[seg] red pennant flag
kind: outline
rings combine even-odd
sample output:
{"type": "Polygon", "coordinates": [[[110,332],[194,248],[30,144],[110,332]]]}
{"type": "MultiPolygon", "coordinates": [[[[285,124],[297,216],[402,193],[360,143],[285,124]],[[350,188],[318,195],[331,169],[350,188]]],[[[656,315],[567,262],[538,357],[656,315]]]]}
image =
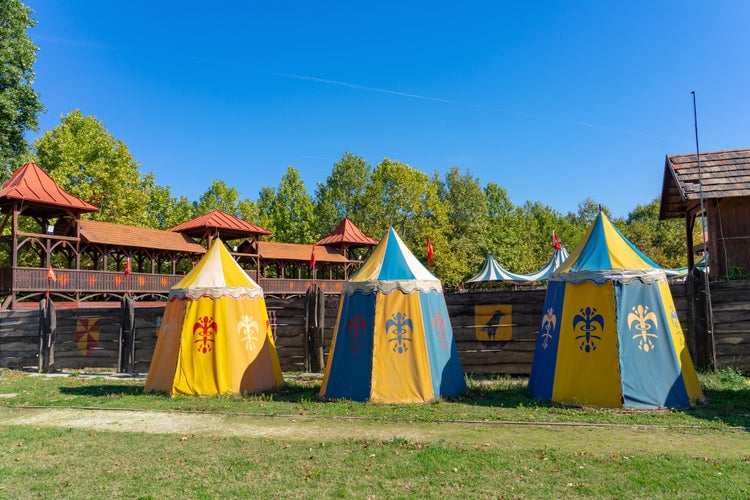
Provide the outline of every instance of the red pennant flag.
{"type": "Polygon", "coordinates": [[[315,246],[313,244],[311,254],[310,261],[309,265],[310,269],[314,269],[316,262],[315,250],[315,246]]]}
{"type": "Polygon", "coordinates": [[[126,277],[129,276],[129,275],[131,271],[131,259],[129,258],[127,258],[125,266],[124,274],[126,277]]]}
{"type": "Polygon", "coordinates": [[[56,283],[56,276],[52,267],[53,266],[49,266],[46,276],[46,279],[49,281],[55,281],[56,283]]]}
{"type": "Polygon", "coordinates": [[[561,249],[561,245],[560,241],[557,236],[555,231],[553,229],[553,248],[558,251],[562,250],[561,249]]]}
{"type": "Polygon", "coordinates": [[[427,237],[427,254],[428,268],[429,268],[434,257],[434,253],[430,237],[427,237]]]}

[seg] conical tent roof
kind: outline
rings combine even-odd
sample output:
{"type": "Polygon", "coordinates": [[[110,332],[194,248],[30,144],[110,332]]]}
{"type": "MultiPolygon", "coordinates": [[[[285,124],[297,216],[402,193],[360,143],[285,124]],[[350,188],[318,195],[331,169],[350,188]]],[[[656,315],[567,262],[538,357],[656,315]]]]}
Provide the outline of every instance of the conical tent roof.
{"type": "Polygon", "coordinates": [[[440,281],[421,264],[391,228],[359,271],[344,284],[340,300],[338,316],[320,395],[326,398],[344,398],[353,400],[392,403],[425,402],[444,396],[454,396],[466,390],[465,384],[440,281]]]}
{"type": "Polygon", "coordinates": [[[184,276],[170,291],[169,298],[176,297],[180,298],[189,297],[195,299],[205,296],[216,298],[223,296],[239,297],[244,295],[250,297],[263,297],[263,290],[255,281],[250,278],[229,253],[220,239],[216,239],[214,243],[206,254],[189,273],[184,276]]]}
{"type": "Polygon", "coordinates": [[[362,266],[345,284],[345,290],[351,291],[360,290],[368,292],[373,291],[381,291],[385,293],[398,289],[404,292],[411,292],[417,290],[428,291],[432,290],[442,292],[442,286],[440,282],[412,253],[397,234],[391,227],[371,255],[362,266]]]}
{"type": "Polygon", "coordinates": [[[629,280],[636,276],[642,279],[654,279],[663,273],[662,269],[632,244],[612,223],[604,213],[600,213],[580,243],[556,271],[551,276],[560,279],[567,279],[586,280],[601,282],[611,279],[629,280]]]}
{"type": "Polygon", "coordinates": [[[566,404],[646,408],[687,407],[704,399],[686,344],[664,271],[643,254],[619,232],[604,214],[600,214],[578,246],[558,271],[550,275],[529,383],[534,397],[566,404]]]}
{"type": "Polygon", "coordinates": [[[245,273],[229,254],[221,240],[216,239],[208,252],[186,276],[172,288],[164,314],[144,391],[164,392],[170,394],[204,395],[266,391],[281,384],[283,380],[270,326],[262,289],[245,273]]]}

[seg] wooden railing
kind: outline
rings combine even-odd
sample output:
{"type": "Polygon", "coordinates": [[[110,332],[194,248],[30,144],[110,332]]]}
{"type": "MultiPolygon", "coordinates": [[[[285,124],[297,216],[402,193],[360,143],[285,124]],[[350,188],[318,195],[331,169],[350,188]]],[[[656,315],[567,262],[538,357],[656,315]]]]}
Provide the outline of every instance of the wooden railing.
{"type": "Polygon", "coordinates": [[[0,288],[4,292],[42,292],[48,289],[53,292],[110,293],[123,293],[127,291],[139,293],[164,293],[177,283],[184,276],[180,275],[164,274],[131,273],[126,277],[123,272],[58,269],[54,270],[55,278],[49,281],[47,277],[48,269],[38,268],[18,267],[16,268],[4,268],[0,273],[0,288]]]}
{"type": "MultiPolygon", "coordinates": [[[[100,293],[121,294],[127,292],[138,294],[166,294],[185,275],[137,273],[131,273],[126,277],[123,272],[57,269],[54,270],[55,280],[47,280],[48,270],[43,268],[17,267],[0,269],[0,291],[1,295],[44,292],[49,288],[50,292],[89,294],[100,293]]],[[[289,295],[304,294],[314,281],[310,280],[260,278],[259,283],[267,295],[289,295]]],[[[315,282],[328,294],[339,294],[344,280],[316,280],[315,282]]]]}

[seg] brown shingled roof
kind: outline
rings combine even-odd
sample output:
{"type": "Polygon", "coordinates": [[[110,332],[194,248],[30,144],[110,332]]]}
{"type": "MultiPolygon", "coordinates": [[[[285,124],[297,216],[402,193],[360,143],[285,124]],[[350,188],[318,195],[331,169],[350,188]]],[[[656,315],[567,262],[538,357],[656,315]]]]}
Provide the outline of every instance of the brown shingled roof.
{"type": "Polygon", "coordinates": [[[0,205],[7,205],[12,200],[20,200],[41,206],[31,210],[32,211],[54,216],[55,209],[68,209],[77,213],[96,212],[98,208],[64,191],[43,169],[33,162],[29,162],[16,171],[3,185],[0,191],[0,205]]]}
{"type": "Polygon", "coordinates": [[[327,236],[317,242],[316,245],[325,245],[340,246],[344,245],[352,248],[369,247],[378,245],[378,241],[366,235],[347,217],[343,219],[339,225],[327,236]]]}
{"type": "Polygon", "coordinates": [[[689,206],[700,201],[701,189],[704,199],[713,199],[750,196],[750,149],[721,151],[700,154],[700,186],[699,181],[697,154],[673,155],[666,158],[661,198],[660,219],[684,217],[689,206]]]}
{"type": "MultiPolygon", "coordinates": [[[[299,261],[309,262],[311,257],[313,245],[309,245],[262,241],[258,241],[258,252],[262,259],[276,260],[299,261]]],[[[330,263],[345,263],[349,261],[341,252],[333,248],[329,247],[315,245],[315,254],[317,263],[323,262],[330,263]]]]}
{"type": "Polygon", "coordinates": [[[178,252],[205,253],[205,248],[184,234],[155,229],[123,225],[99,221],[79,220],[80,235],[84,241],[91,243],[121,247],[143,248],[178,252]]]}
{"type": "Polygon", "coordinates": [[[167,231],[178,232],[190,235],[202,237],[206,232],[211,230],[218,231],[224,240],[228,240],[248,237],[255,234],[259,236],[272,234],[266,229],[243,220],[217,209],[173,227],[167,231]]]}

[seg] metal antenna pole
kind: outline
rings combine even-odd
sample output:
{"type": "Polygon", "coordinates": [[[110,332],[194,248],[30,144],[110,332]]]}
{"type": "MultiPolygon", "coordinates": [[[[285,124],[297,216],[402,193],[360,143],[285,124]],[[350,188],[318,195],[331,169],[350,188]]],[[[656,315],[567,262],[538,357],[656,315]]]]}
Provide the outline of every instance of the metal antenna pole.
{"type": "MultiPolygon", "coordinates": [[[[700,205],[701,226],[701,240],[703,244],[704,252],[707,256],[705,260],[707,271],[709,270],[711,256],[708,251],[705,235],[708,233],[708,218],[706,215],[704,205],[704,198],[700,158],[699,137],[698,132],[697,115],[696,96],[695,91],[691,91],[693,101],[694,121],[695,138],[696,148],[696,158],[698,177],[700,205]]],[[[710,349],[710,360],[712,369],[716,371],[716,355],[712,306],[708,272],[705,275],[704,301],[707,333],[711,344],[710,349]]]]}

